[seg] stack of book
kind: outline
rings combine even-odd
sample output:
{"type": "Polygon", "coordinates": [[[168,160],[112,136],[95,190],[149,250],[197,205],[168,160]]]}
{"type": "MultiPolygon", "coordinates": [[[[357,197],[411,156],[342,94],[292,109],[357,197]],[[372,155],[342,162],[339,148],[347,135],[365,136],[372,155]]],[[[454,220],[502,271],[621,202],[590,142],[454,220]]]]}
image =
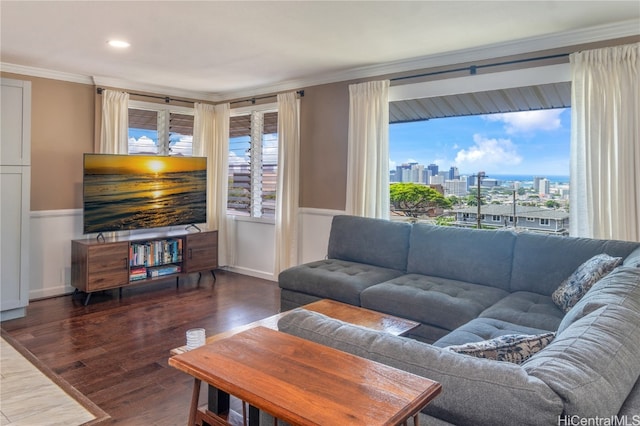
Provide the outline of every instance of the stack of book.
{"type": "Polygon", "coordinates": [[[144,266],[135,266],[137,267],[132,267],[130,270],[130,281],[145,279],[147,278],[147,268],[144,266]]]}
{"type": "Polygon", "coordinates": [[[178,273],[181,271],[181,267],[179,265],[167,264],[169,265],[156,266],[147,268],[147,276],[151,278],[178,273]]]}

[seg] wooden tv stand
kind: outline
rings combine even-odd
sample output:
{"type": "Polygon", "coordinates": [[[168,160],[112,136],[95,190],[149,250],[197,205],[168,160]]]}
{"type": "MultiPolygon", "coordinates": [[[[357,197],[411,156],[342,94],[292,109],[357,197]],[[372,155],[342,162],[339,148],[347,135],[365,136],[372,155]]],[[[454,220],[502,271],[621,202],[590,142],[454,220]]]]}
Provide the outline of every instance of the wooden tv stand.
{"type": "Polygon", "coordinates": [[[215,279],[214,271],[218,266],[218,248],[217,231],[204,230],[200,232],[190,232],[184,231],[147,234],[134,236],[72,240],[71,269],[71,285],[76,288],[76,292],[81,291],[86,293],[85,306],[89,302],[92,292],[117,288],[121,291],[123,286],[139,285],[175,276],[177,286],[181,275],[199,272],[210,271],[215,279]]]}

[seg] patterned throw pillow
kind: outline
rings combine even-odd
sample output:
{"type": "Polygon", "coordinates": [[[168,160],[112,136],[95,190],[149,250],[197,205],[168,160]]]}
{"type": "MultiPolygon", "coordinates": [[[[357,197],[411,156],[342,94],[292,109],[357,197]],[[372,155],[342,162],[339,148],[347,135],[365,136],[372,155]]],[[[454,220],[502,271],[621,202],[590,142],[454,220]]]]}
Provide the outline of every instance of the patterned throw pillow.
{"type": "Polygon", "coordinates": [[[516,335],[518,334],[504,335],[493,339],[477,342],[473,342],[461,345],[449,346],[446,349],[459,353],[476,357],[510,362],[520,364],[544,348],[556,337],[554,332],[535,335],[516,335]]]}
{"type": "Polygon", "coordinates": [[[596,282],[605,276],[622,263],[622,257],[612,257],[606,254],[599,254],[588,260],[580,266],[556,289],[552,295],[552,299],[556,305],[566,313],[583,297],[596,282]]]}

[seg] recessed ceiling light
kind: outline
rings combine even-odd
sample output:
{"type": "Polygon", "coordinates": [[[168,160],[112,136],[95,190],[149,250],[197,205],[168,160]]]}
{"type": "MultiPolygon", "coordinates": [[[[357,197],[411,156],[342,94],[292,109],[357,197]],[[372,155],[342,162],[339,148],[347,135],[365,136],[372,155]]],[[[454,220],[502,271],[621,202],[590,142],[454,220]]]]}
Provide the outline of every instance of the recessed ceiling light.
{"type": "Polygon", "coordinates": [[[127,42],[122,40],[112,40],[108,41],[108,43],[111,47],[120,48],[125,48],[130,47],[130,43],[127,42]]]}

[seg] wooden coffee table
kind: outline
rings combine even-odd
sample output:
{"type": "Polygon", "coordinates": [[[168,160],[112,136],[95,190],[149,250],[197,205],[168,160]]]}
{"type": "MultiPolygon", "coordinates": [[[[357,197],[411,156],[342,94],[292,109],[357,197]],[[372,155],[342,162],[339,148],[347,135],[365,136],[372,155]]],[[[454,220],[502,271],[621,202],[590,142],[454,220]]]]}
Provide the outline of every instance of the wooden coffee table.
{"type": "Polygon", "coordinates": [[[170,358],[168,364],[196,378],[188,425],[203,421],[212,425],[227,424],[224,418],[209,410],[198,410],[198,398],[202,380],[222,392],[233,394],[253,408],[249,416],[250,424],[257,424],[259,409],[291,424],[300,425],[399,425],[412,416],[417,426],[417,414],[441,391],[441,385],[431,380],[285,333],[258,326],[218,340],[196,349],[170,358]]]}
{"type": "MultiPolygon", "coordinates": [[[[323,299],[303,306],[301,307],[305,309],[321,313],[330,317],[354,324],[396,335],[402,335],[419,326],[418,322],[397,317],[387,314],[363,308],[328,299],[323,299]]],[[[257,321],[211,336],[206,339],[207,344],[212,343],[223,338],[229,337],[240,332],[259,326],[270,328],[276,330],[277,326],[278,320],[288,313],[287,311],[269,317],[262,320],[257,321]]],[[[182,346],[171,350],[171,355],[176,355],[187,352],[186,346],[182,346]]]]}

